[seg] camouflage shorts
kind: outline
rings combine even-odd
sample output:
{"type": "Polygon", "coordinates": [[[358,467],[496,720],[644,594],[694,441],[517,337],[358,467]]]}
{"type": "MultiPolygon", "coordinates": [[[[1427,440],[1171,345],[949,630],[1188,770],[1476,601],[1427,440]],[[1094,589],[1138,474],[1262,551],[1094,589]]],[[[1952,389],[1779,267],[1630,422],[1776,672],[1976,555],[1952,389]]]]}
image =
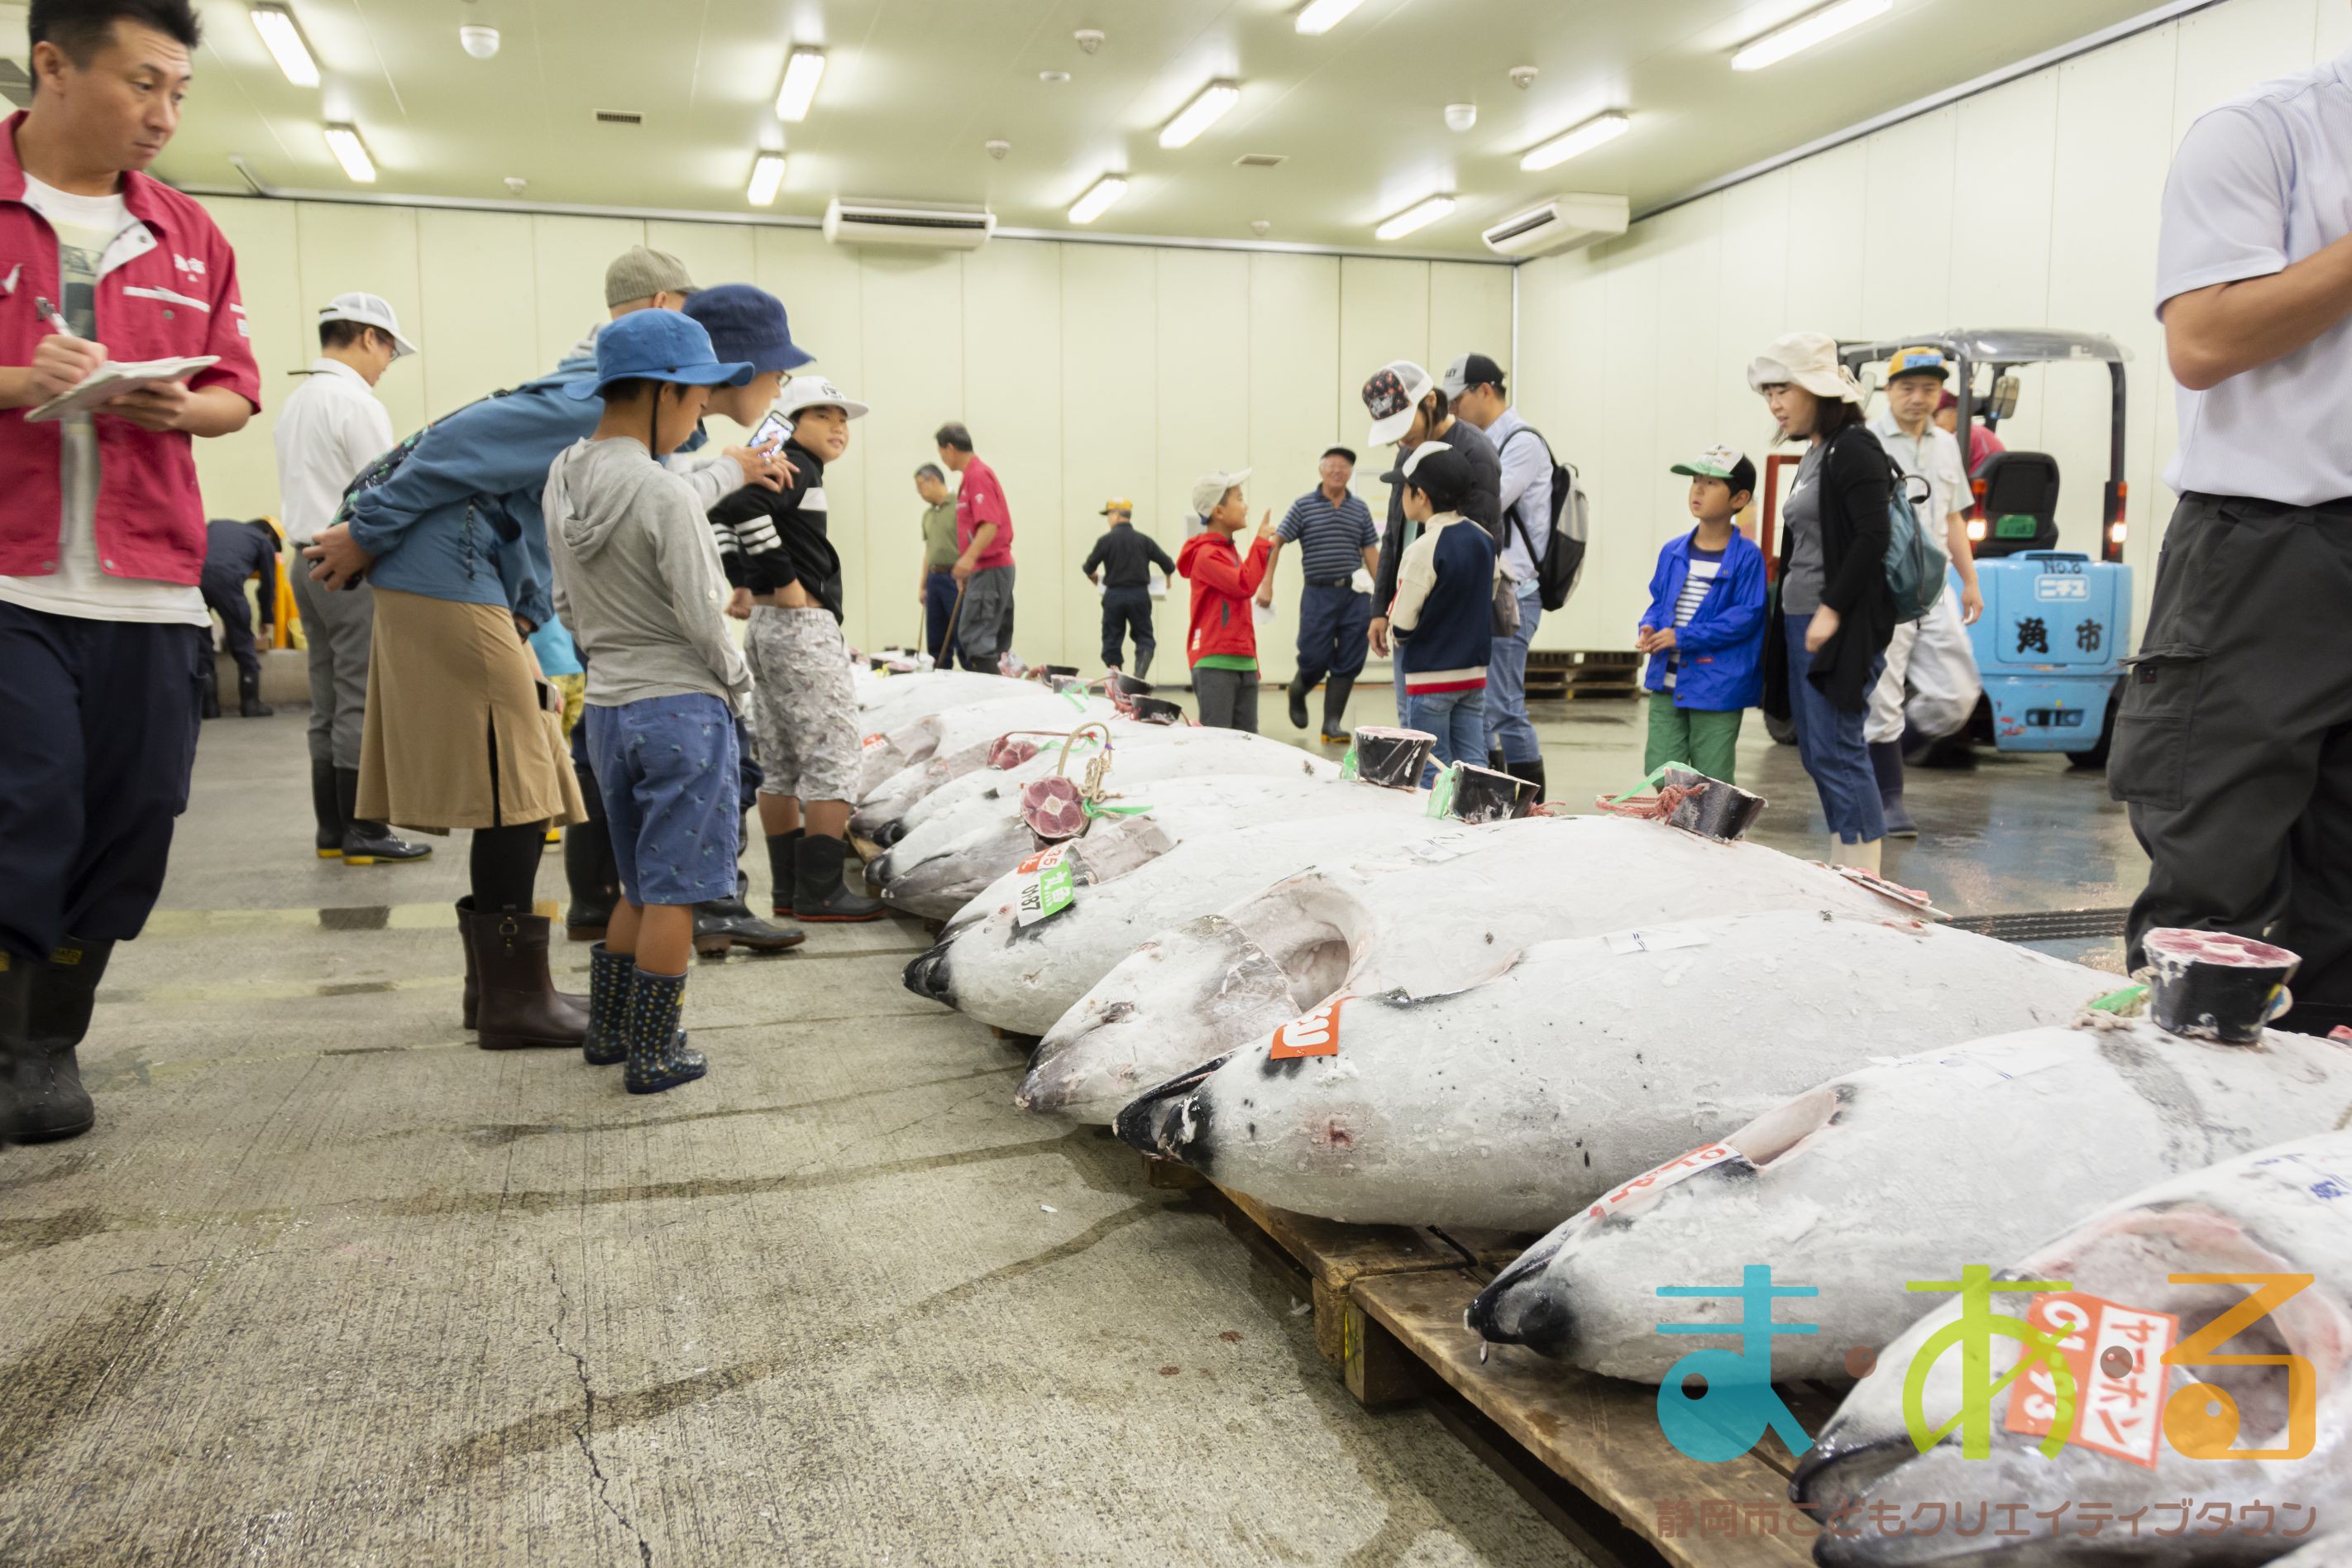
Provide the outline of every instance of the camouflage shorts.
{"type": "Polygon", "coordinates": [[[840,626],[829,611],[821,608],[787,609],[761,605],[751,611],[747,651],[754,678],[754,723],[757,757],[766,775],[760,792],[814,801],[854,801],[857,795],[860,748],[847,648],[840,626]]]}

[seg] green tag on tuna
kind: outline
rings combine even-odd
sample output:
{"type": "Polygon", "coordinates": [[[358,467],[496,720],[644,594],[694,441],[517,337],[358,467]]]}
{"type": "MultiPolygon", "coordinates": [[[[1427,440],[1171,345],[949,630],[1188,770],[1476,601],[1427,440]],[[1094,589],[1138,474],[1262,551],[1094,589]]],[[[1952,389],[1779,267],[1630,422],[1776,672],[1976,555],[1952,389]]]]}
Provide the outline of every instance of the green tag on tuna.
{"type": "Polygon", "coordinates": [[[1427,817],[1442,819],[1450,815],[1459,779],[1458,763],[1440,769],[1428,796],[1424,813],[1427,817]]]}
{"type": "Polygon", "coordinates": [[[1359,754],[1356,747],[1352,742],[1342,763],[1339,776],[1342,781],[1353,782],[1360,778],[1359,754]]]}
{"type": "Polygon", "coordinates": [[[1018,887],[1016,925],[1026,927],[1060,912],[1075,902],[1074,851],[1065,844],[1046,849],[1024,860],[1018,868],[1022,878],[1018,887]]]}

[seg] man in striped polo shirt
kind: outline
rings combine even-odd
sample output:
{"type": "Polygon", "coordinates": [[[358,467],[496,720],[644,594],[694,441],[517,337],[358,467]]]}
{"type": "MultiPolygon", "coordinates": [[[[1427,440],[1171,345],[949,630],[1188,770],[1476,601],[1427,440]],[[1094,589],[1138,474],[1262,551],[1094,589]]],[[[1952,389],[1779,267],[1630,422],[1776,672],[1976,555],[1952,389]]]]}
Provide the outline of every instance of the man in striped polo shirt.
{"type": "Polygon", "coordinates": [[[1356,454],[1343,447],[1332,447],[1321,457],[1318,487],[1294,502],[1278,530],[1257,603],[1272,605],[1274,567],[1284,543],[1300,543],[1305,581],[1300,605],[1297,672],[1289,687],[1289,718],[1302,731],[1308,725],[1307,694],[1318,682],[1327,679],[1321,740],[1342,744],[1349,739],[1344,714],[1350,691],[1368,658],[1371,597],[1355,582],[1357,572],[1372,573],[1377,569],[1379,534],[1366,504],[1349,490],[1356,454]]]}

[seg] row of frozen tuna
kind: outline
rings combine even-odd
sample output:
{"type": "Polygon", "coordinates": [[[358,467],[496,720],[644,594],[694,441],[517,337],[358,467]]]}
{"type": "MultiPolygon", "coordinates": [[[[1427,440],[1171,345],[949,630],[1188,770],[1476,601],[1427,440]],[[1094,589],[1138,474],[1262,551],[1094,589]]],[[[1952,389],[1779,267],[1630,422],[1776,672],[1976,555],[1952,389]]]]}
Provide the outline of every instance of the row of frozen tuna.
{"type": "MultiPolygon", "coordinates": [[[[1655,824],[1596,816],[1469,827],[1424,816],[1420,797],[1342,781],[1294,750],[1251,737],[1107,722],[1112,793],[1054,870],[1015,868],[1038,847],[1016,809],[1021,782],[1076,764],[1050,751],[1005,771],[984,765],[991,743],[1012,728],[1070,729],[1096,715],[1035,689],[979,692],[887,731],[860,826],[898,840],[879,871],[884,893],[926,867],[925,899],[980,889],[948,917],[940,943],[908,967],[908,986],[1013,1032],[1043,1037],[1018,1101],[1038,1114],[1117,1125],[1120,1136],[1272,1205],[1342,1220],[1550,1231],[1477,1299],[1469,1326],[1601,1373],[1658,1383],[1696,1346],[1740,1342],[1738,1297],[1660,1298],[1662,1288],[1736,1285],[1750,1263],[1819,1291],[1777,1310],[1814,1331],[1772,1340],[1773,1376],[1843,1379],[1864,1352],[1878,1357],[1801,1472],[1811,1500],[2042,1496],[2088,1479],[2027,1454],[2037,1438],[2000,1429],[1996,1466],[1920,1453],[1901,1420],[1906,1355],[1958,1313],[1906,1287],[1991,1263],[2201,1329],[2246,1288],[2171,1284],[2172,1276],[2267,1268],[2315,1277],[2294,1303],[2230,1336],[2223,1352],[2293,1350],[2313,1367],[2314,1440],[2299,1459],[2198,1460],[2200,1485],[2347,1501],[2346,1415],[2352,1386],[2352,1049],[2289,1033],[2227,1045],[2083,1009],[2114,977],[1925,921],[1876,888],[1749,843],[1713,843],[1655,824]]],[[[2297,1408],[2283,1383],[2240,1371],[2207,1379],[2234,1392],[2248,1436],[2284,1433],[2297,1408]]],[[[1925,1542],[1829,1539],[1825,1561],[1935,1561],[1925,1542]]],[[[2189,1486],[2158,1463],[2126,1477],[2142,1489],[2189,1486]]],[[[2242,1537],[2227,1552],[2261,1562],[2288,1543],[2242,1537]]],[[[2156,1389],[2188,1390],[2197,1373],[2158,1368],[2156,1389]]],[[[2230,1561],[2207,1539],[2178,1561],[2230,1561]]]]}

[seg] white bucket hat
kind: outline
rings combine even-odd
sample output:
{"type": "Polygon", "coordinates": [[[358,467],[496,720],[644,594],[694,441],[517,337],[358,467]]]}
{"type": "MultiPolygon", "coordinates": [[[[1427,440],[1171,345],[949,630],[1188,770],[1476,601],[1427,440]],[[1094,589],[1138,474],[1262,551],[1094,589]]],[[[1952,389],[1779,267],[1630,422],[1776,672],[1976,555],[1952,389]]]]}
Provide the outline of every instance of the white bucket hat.
{"type": "Polygon", "coordinates": [[[335,321],[348,321],[377,328],[386,333],[394,342],[395,359],[417,353],[417,346],[401,333],[394,312],[387,300],[379,296],[362,292],[350,292],[337,296],[318,313],[317,321],[321,325],[335,321]]]}
{"type": "Polygon", "coordinates": [[[1867,395],[1854,375],[1839,359],[1835,340],[1821,333],[1797,332],[1779,338],[1750,363],[1748,374],[1751,390],[1760,392],[1770,384],[1794,384],[1819,397],[1860,405],[1867,395]]]}
{"type": "Polygon", "coordinates": [[[845,395],[829,378],[818,375],[803,375],[791,378],[782,386],[775,408],[789,418],[805,408],[819,406],[837,406],[852,420],[865,416],[869,411],[868,405],[845,395]]]}

